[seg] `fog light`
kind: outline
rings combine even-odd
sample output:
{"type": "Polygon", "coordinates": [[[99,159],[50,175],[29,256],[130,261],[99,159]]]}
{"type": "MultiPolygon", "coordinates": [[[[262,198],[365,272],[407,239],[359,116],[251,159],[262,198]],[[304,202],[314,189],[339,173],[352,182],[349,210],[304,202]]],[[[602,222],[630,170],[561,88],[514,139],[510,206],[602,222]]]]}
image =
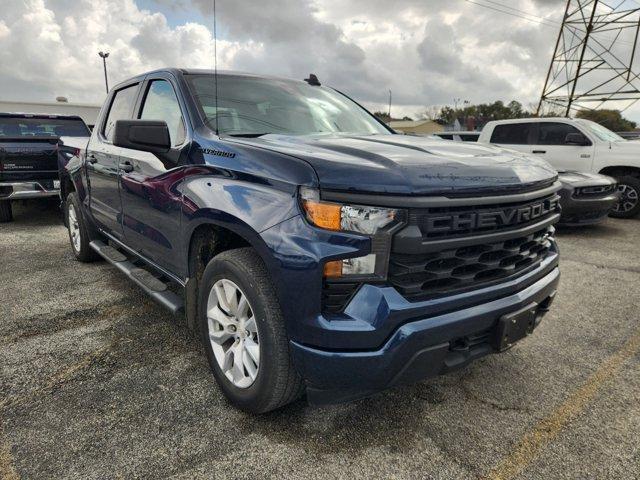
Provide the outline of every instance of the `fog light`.
{"type": "Polygon", "coordinates": [[[371,275],[375,273],[376,263],[376,254],[370,254],[365,256],[346,259],[342,260],[327,262],[324,267],[324,276],[330,278],[335,278],[343,276],[356,276],[371,275]]]}

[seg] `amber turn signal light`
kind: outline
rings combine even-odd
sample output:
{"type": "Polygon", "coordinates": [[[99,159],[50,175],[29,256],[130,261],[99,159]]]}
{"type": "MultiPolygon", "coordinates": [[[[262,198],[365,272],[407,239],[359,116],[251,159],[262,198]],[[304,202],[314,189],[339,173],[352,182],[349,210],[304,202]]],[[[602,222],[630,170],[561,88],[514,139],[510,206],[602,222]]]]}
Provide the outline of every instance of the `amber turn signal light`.
{"type": "Polygon", "coordinates": [[[324,278],[338,278],[342,276],[342,269],[343,263],[342,259],[337,261],[330,261],[324,264],[324,278]]]}
{"type": "Polygon", "coordinates": [[[321,228],[332,230],[340,230],[341,226],[341,206],[336,204],[318,202],[311,200],[303,200],[303,206],[310,221],[315,225],[321,228]]]}

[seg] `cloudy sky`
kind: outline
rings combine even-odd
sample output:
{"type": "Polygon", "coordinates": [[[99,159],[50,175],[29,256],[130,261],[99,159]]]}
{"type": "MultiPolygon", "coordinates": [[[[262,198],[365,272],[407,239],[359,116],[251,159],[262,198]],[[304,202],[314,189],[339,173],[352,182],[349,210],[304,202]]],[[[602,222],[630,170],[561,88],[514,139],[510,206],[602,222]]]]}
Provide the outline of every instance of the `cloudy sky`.
{"type": "MultiPolygon", "coordinates": [[[[390,88],[393,93],[393,115],[415,115],[427,106],[453,104],[455,98],[477,102],[517,99],[527,106],[539,97],[564,8],[564,0],[217,0],[218,64],[220,68],[304,78],[312,71],[325,83],[336,87],[373,109],[385,108],[390,88]]],[[[100,103],[104,97],[103,72],[98,50],[109,51],[108,67],[111,84],[139,73],[163,66],[212,68],[213,64],[213,0],[0,0],[0,100],[52,100],[61,94],[76,102],[100,103]]]]}

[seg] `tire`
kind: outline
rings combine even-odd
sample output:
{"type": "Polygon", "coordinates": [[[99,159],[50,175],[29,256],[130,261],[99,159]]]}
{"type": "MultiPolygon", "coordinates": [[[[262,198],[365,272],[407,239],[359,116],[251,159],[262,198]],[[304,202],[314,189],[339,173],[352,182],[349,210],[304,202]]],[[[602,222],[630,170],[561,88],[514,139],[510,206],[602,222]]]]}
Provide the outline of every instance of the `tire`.
{"type": "Polygon", "coordinates": [[[0,223],[10,222],[13,220],[12,209],[11,201],[7,200],[0,200],[0,223]]]}
{"type": "Polygon", "coordinates": [[[640,212],[640,178],[630,175],[624,175],[617,178],[621,195],[621,199],[610,213],[610,216],[616,218],[631,218],[637,216],[640,212]]]}
{"type": "Polygon", "coordinates": [[[80,207],[80,202],[76,192],[71,192],[68,196],[65,205],[65,214],[67,227],[72,250],[75,256],[78,261],[87,263],[97,260],[99,256],[89,245],[91,238],[88,232],[87,226],[80,207]]]}
{"type": "Polygon", "coordinates": [[[293,366],[289,351],[289,341],[275,291],[262,260],[252,248],[243,248],[223,252],[212,259],[206,267],[201,280],[198,295],[198,318],[201,337],[212,372],[222,392],[234,406],[246,412],[257,414],[277,409],[297,399],[303,393],[304,387],[303,381],[293,366]],[[249,306],[242,313],[243,296],[249,306]],[[236,369],[236,358],[241,358],[240,368],[236,369]],[[225,298],[221,300],[218,294],[220,287],[225,298]],[[258,345],[257,356],[253,353],[258,345]],[[207,315],[212,312],[217,308],[217,313],[207,315]],[[235,297],[236,307],[232,305],[235,297]],[[235,352],[242,352],[237,357],[235,352]],[[215,319],[223,319],[222,323],[215,319]]]}

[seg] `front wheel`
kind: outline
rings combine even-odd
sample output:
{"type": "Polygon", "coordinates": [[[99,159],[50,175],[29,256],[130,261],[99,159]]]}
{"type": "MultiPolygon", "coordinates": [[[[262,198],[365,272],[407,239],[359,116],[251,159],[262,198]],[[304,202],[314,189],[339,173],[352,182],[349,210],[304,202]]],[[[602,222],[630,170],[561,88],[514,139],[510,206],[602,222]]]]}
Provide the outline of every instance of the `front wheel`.
{"type": "Polygon", "coordinates": [[[252,248],[242,248],[221,253],[210,261],[203,274],[200,284],[198,304],[201,336],[211,369],[223,393],[231,403],[240,409],[252,413],[263,413],[280,407],[295,400],[303,391],[303,382],[292,364],[289,352],[289,343],[280,307],[268,274],[261,259],[252,248]]]}
{"type": "Polygon", "coordinates": [[[634,176],[626,175],[618,178],[619,192],[620,196],[619,200],[610,213],[610,216],[617,218],[631,218],[637,216],[640,212],[640,178],[634,176]]]}
{"type": "Polygon", "coordinates": [[[90,240],[85,222],[80,207],[80,203],[76,193],[73,192],[68,195],[65,205],[65,214],[72,250],[76,259],[82,262],[89,262],[94,261],[99,258],[98,254],[89,246],[90,240]]]}

